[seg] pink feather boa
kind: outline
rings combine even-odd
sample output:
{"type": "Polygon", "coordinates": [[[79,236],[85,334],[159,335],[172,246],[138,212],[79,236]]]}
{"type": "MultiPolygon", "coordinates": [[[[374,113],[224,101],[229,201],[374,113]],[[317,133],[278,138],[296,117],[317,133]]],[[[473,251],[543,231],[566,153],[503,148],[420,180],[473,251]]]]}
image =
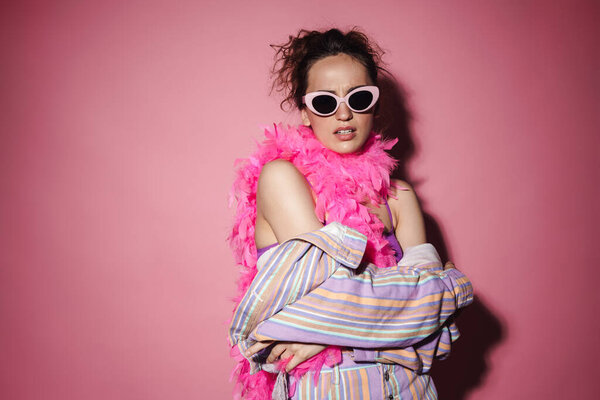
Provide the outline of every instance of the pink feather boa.
{"type": "MultiPolygon", "coordinates": [[[[263,166],[274,159],[284,159],[292,162],[310,183],[316,195],[315,213],[322,222],[337,221],[366,235],[368,240],[364,259],[381,267],[387,267],[395,264],[394,251],[383,237],[384,226],[380,220],[370,212],[366,204],[380,204],[388,197],[390,185],[390,173],[396,162],[385,152],[393,147],[396,141],[383,141],[379,135],[372,133],[361,150],[351,154],[340,154],[326,148],[318,141],[309,126],[287,127],[280,125],[265,128],[265,139],[252,156],[244,160],[237,160],[238,171],[230,196],[230,206],[237,202],[233,227],[228,238],[237,263],[243,265],[237,285],[237,295],[234,300],[237,305],[256,274],[257,253],[254,239],[256,216],[256,195],[258,179],[263,166]]],[[[269,399],[277,376],[263,371],[250,375],[248,362],[234,345],[231,355],[238,362],[231,375],[236,379],[236,398],[255,400],[269,399]]],[[[341,361],[341,348],[330,346],[316,356],[297,366],[290,374],[298,379],[308,371],[316,371],[315,382],[318,378],[318,373],[323,365],[333,366],[341,361]]],[[[283,368],[286,362],[281,362],[279,367],[283,368]]],[[[290,387],[290,396],[295,388],[290,387]]]]}

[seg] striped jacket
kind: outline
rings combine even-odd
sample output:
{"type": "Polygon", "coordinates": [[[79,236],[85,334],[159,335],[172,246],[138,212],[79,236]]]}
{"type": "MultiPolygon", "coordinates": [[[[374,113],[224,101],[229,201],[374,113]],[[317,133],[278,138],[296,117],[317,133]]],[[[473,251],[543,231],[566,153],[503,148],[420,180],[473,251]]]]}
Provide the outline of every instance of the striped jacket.
{"type": "Polygon", "coordinates": [[[404,257],[394,268],[379,268],[374,265],[360,266],[366,243],[365,236],[350,228],[334,222],[316,231],[300,235],[270,250],[259,259],[257,275],[235,311],[230,328],[230,345],[237,345],[242,352],[256,341],[284,341],[331,344],[352,348],[353,362],[398,364],[420,374],[427,372],[434,357],[442,357],[449,352],[451,342],[459,336],[456,327],[447,320],[456,311],[472,302],[472,288],[468,279],[457,269],[443,270],[435,248],[428,243],[406,249],[404,257]]]}

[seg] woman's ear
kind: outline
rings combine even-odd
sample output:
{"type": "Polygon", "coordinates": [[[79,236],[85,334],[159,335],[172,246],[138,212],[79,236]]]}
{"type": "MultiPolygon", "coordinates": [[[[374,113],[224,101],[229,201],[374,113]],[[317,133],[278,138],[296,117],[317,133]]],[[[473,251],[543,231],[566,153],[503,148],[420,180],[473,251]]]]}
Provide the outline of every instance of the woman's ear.
{"type": "Polygon", "coordinates": [[[311,125],[310,122],[306,108],[302,108],[301,112],[301,116],[303,124],[303,125],[307,126],[307,127],[311,125]]]}

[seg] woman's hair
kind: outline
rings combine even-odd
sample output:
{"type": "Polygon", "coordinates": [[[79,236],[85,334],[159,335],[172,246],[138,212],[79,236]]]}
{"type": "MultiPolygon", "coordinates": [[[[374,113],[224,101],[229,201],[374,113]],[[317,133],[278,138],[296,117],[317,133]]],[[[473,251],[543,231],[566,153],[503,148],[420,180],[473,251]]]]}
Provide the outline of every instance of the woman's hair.
{"type": "Polygon", "coordinates": [[[387,71],[379,65],[382,63],[381,57],[384,53],[377,44],[369,40],[367,36],[355,28],[344,34],[339,29],[331,29],[323,32],[317,31],[300,30],[296,36],[289,36],[288,42],[282,45],[270,45],[276,50],[275,61],[272,71],[274,78],[272,89],[283,92],[285,96],[281,104],[282,111],[284,104],[294,105],[299,109],[303,107],[302,100],[308,86],[308,72],[315,62],[326,57],[342,53],[351,56],[364,65],[372,81],[376,85],[379,71],[387,71]]]}

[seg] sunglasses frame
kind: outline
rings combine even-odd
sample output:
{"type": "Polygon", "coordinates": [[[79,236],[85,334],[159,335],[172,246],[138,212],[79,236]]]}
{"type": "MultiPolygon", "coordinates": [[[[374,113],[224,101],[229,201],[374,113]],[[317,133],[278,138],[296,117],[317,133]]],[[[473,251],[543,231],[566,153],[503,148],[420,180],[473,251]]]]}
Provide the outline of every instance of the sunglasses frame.
{"type": "Polygon", "coordinates": [[[342,102],[346,104],[351,111],[361,113],[366,112],[372,108],[377,103],[379,96],[379,88],[376,86],[361,86],[350,91],[344,97],[340,97],[332,93],[325,91],[317,91],[308,93],[302,97],[302,101],[310,111],[319,116],[326,117],[335,114],[342,102]],[[320,113],[312,106],[312,101],[316,96],[325,95],[333,97],[337,103],[335,109],[329,113],[320,113]],[[361,91],[367,91],[371,93],[373,97],[370,105],[363,110],[356,110],[351,107],[348,101],[352,95],[361,91]]]}

